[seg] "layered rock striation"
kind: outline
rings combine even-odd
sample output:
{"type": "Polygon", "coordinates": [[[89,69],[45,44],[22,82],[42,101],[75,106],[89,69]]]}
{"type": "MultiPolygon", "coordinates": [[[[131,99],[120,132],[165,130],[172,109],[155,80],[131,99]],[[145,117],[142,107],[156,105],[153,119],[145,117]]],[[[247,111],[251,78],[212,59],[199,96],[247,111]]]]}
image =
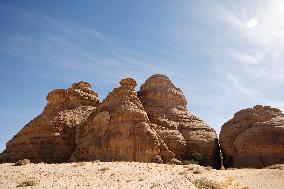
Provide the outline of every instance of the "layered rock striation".
{"type": "Polygon", "coordinates": [[[200,164],[205,165],[210,165],[216,167],[220,167],[220,158],[218,140],[215,131],[204,122],[189,112],[186,107],[187,103],[186,99],[181,90],[174,85],[166,75],[156,74],[146,80],[142,85],[138,93],[138,96],[142,103],[142,104],[146,111],[151,122],[157,125],[155,129],[167,145],[168,149],[174,153],[177,159],[182,160],[188,160],[193,159],[194,154],[199,154],[202,156],[200,164]]]}
{"type": "Polygon", "coordinates": [[[26,125],[7,143],[6,148],[0,157],[2,162],[14,162],[21,159],[28,159],[32,162],[46,162],[50,163],[59,162],[66,162],[70,157],[75,147],[75,127],[88,118],[91,112],[95,110],[99,103],[98,95],[90,89],[91,85],[86,82],[81,81],[78,83],[74,83],[69,89],[57,89],[49,93],[46,98],[47,98],[48,103],[41,114],[35,118],[26,125]]]}
{"type": "Polygon", "coordinates": [[[232,119],[225,123],[222,127],[220,135],[220,141],[224,162],[225,167],[247,167],[260,168],[275,164],[284,164],[284,114],[280,110],[266,106],[257,105],[255,107],[242,110],[236,113],[232,119]]]}
{"type": "Polygon", "coordinates": [[[156,74],[146,80],[137,94],[135,90],[136,81],[130,78],[122,79],[119,87],[113,89],[101,104],[96,93],[90,89],[91,85],[85,82],[74,83],[69,89],[58,89],[51,92],[47,95],[48,103],[41,114],[30,122],[7,143],[7,147],[0,157],[1,162],[14,162],[20,159],[29,159],[33,162],[46,162],[51,163],[73,161],[90,161],[94,160],[109,161],[124,161],[155,162],[162,163],[195,159],[193,154],[198,154],[201,165],[209,165],[217,168],[220,167],[220,155],[217,137],[215,131],[204,122],[187,110],[187,101],[181,90],[174,85],[166,75],[156,74]]]}
{"type": "Polygon", "coordinates": [[[165,160],[173,158],[174,154],[170,152],[154,130],[150,126],[151,124],[145,111],[134,89],[136,85],[136,80],[129,78],[127,78],[120,81],[120,87],[113,89],[103,101],[95,113],[92,114],[85,123],[81,124],[77,129],[75,143],[76,141],[76,148],[71,158],[71,161],[87,161],[99,159],[105,161],[128,161],[151,162],[156,162],[161,157],[165,160]]]}

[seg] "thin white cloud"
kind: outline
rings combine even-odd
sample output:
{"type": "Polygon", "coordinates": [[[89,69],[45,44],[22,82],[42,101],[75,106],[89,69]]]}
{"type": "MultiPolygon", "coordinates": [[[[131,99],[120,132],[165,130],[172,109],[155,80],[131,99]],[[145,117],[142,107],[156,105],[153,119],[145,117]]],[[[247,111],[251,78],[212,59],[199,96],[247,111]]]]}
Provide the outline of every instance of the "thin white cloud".
{"type": "Polygon", "coordinates": [[[240,51],[231,49],[231,50],[225,53],[230,56],[228,57],[238,62],[239,63],[243,64],[247,66],[248,65],[259,65],[259,61],[257,56],[252,54],[245,53],[240,51]]]}
{"type": "MultiPolygon", "coordinates": [[[[266,3],[254,3],[254,9],[250,13],[248,8],[251,3],[241,3],[235,6],[225,5],[219,7],[219,12],[226,14],[221,16],[217,18],[222,21],[222,20],[229,24],[227,29],[229,28],[233,29],[227,35],[234,38],[233,43],[238,44],[242,43],[242,48],[246,48],[254,51],[261,56],[258,60],[253,57],[245,57],[237,54],[234,58],[238,60],[243,59],[243,62],[250,62],[252,63],[258,61],[260,65],[264,68],[268,68],[272,66],[279,67],[279,63],[282,59],[275,59],[272,54],[278,54],[282,58],[284,51],[284,33],[284,24],[283,20],[284,16],[284,1],[273,1],[262,1],[266,3]]],[[[283,75],[282,69],[271,72],[267,69],[269,74],[266,75],[267,77],[277,75],[283,75]]],[[[226,30],[226,25],[224,29],[226,30]]]]}
{"type": "MultiPolygon", "coordinates": [[[[103,85],[108,86],[110,90],[117,85],[121,77],[132,76],[141,84],[148,76],[154,73],[165,73],[184,91],[189,103],[189,109],[211,124],[218,131],[222,123],[231,117],[239,109],[257,104],[271,104],[275,105],[282,104],[284,100],[274,94],[284,87],[284,53],[282,11],[283,5],[278,1],[259,1],[251,3],[246,1],[231,4],[223,1],[223,3],[215,1],[203,3],[198,1],[194,16],[199,20],[192,20],[192,13],[181,16],[185,19],[178,20],[164,29],[154,28],[151,35],[162,40],[164,47],[157,46],[153,47],[158,54],[150,54],[123,46],[114,41],[107,35],[95,29],[76,23],[68,23],[45,16],[31,14],[24,11],[14,10],[23,23],[32,26],[40,26],[40,29],[44,29],[45,33],[32,36],[28,36],[22,33],[0,34],[0,39],[3,43],[0,51],[13,55],[23,53],[29,59],[36,63],[41,62],[58,68],[60,74],[56,79],[65,81],[69,83],[75,79],[95,79],[103,85]],[[195,28],[194,21],[199,23],[201,28],[195,28]],[[258,20],[249,24],[249,29],[247,24],[253,19],[258,20]],[[46,56],[48,60],[40,60],[46,56]],[[186,21],[186,15],[190,21],[186,21]],[[66,75],[70,72],[75,74],[66,75]]],[[[55,77],[49,73],[47,77],[55,77]]],[[[180,8],[176,14],[181,14],[180,8]]]]}
{"type": "MultiPolygon", "coordinates": [[[[257,104],[272,105],[276,107],[282,106],[284,100],[280,93],[284,86],[284,24],[283,20],[284,16],[284,1],[271,0],[241,1],[237,3],[234,1],[201,1],[188,3],[188,6],[179,7],[186,15],[189,19],[175,23],[176,27],[170,28],[170,33],[174,40],[182,44],[183,51],[188,52],[188,54],[195,52],[194,49],[198,49],[198,53],[202,52],[206,58],[207,63],[203,67],[209,67],[213,75],[208,76],[207,83],[198,81],[207,92],[205,96],[200,90],[195,96],[196,88],[185,87],[188,94],[189,99],[194,98],[194,106],[200,105],[202,108],[207,109],[207,114],[199,113],[205,115],[203,116],[217,128],[216,123],[221,123],[217,120],[214,120],[214,116],[223,115],[225,119],[229,119],[228,112],[231,115],[240,109],[256,105],[257,104]],[[220,83],[220,85],[212,85],[211,79],[220,83]],[[202,26],[196,28],[193,22],[197,22],[202,26]],[[210,85],[214,86],[215,90],[210,91],[210,85]],[[213,62],[210,68],[208,62],[213,62]]],[[[197,62],[201,64],[204,62],[197,62]]]]}
{"type": "Polygon", "coordinates": [[[240,92],[246,95],[250,96],[254,94],[252,90],[250,89],[249,89],[239,82],[239,80],[235,77],[230,74],[227,74],[227,78],[232,81],[234,87],[240,92]]]}
{"type": "Polygon", "coordinates": [[[103,78],[103,82],[97,79],[95,80],[110,85],[117,84],[122,77],[133,75],[136,80],[141,84],[146,78],[144,77],[156,73],[160,73],[171,74],[171,70],[169,67],[173,66],[170,61],[162,57],[156,57],[145,53],[141,53],[123,46],[115,42],[111,38],[96,30],[76,23],[67,23],[61,20],[56,20],[50,17],[36,14],[32,14],[20,9],[15,9],[10,7],[20,20],[21,23],[31,27],[39,28],[45,31],[35,35],[28,35],[24,33],[18,33],[0,34],[0,38],[3,42],[0,46],[0,51],[10,54],[12,56],[16,53],[26,59],[30,62],[46,64],[57,68],[63,72],[56,76],[50,74],[46,75],[41,75],[41,77],[51,77],[58,80],[68,82],[73,82],[77,77],[81,80],[80,76],[91,78],[103,78]],[[76,74],[70,75],[69,72],[76,72],[76,74]]]}

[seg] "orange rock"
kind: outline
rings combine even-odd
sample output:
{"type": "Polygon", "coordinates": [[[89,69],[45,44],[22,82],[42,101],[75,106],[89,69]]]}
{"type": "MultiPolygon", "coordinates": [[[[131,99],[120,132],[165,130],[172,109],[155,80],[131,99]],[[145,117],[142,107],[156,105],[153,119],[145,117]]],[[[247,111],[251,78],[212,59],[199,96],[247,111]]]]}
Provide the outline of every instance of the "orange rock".
{"type": "Polygon", "coordinates": [[[0,159],[4,162],[15,162],[21,159],[28,159],[32,162],[66,162],[70,157],[74,149],[75,145],[74,139],[76,126],[85,120],[91,112],[95,110],[99,103],[98,95],[90,89],[91,85],[88,83],[80,81],[79,83],[75,83],[68,89],[57,89],[49,93],[47,96],[48,103],[45,107],[42,113],[31,121],[22,129],[7,143],[5,151],[1,155],[0,159]]]}
{"type": "Polygon", "coordinates": [[[33,162],[55,162],[99,160],[104,161],[124,161],[157,162],[157,163],[187,160],[192,159],[194,154],[199,153],[202,157],[200,161],[201,165],[208,165],[216,167],[220,167],[220,158],[218,140],[215,131],[200,119],[193,115],[186,109],[187,101],[181,90],[175,87],[167,76],[157,74],[152,76],[142,85],[137,95],[135,91],[136,81],[130,78],[122,79],[118,88],[114,88],[100,104],[97,94],[90,89],[91,85],[85,82],[74,83],[68,90],[60,89],[54,90],[47,95],[48,103],[41,114],[29,123],[7,143],[7,148],[0,157],[3,162],[12,162],[22,159],[29,159],[33,162]]]}
{"type": "Polygon", "coordinates": [[[175,87],[166,75],[156,74],[149,77],[141,87],[138,93],[138,96],[142,103],[142,104],[146,111],[151,122],[160,126],[156,128],[156,132],[161,136],[170,151],[171,151],[175,154],[177,159],[182,160],[188,160],[194,158],[191,156],[195,153],[202,155],[201,164],[204,165],[210,165],[216,167],[220,167],[220,156],[219,152],[218,139],[216,135],[215,130],[211,128],[204,122],[197,117],[191,114],[186,108],[187,102],[185,97],[180,89],[175,87]]]}
{"type": "Polygon", "coordinates": [[[257,105],[255,107],[242,110],[236,113],[233,118],[223,125],[220,134],[220,141],[224,162],[225,167],[247,167],[260,168],[275,164],[284,164],[284,114],[280,110],[266,106],[257,105]]]}
{"type": "Polygon", "coordinates": [[[103,101],[96,112],[91,115],[86,122],[77,127],[76,138],[76,148],[70,160],[73,161],[88,161],[98,159],[102,161],[127,161],[150,162],[156,162],[158,157],[162,157],[163,160],[171,159],[175,156],[170,152],[158,136],[155,131],[151,129],[151,124],[145,111],[134,89],[136,85],[136,80],[129,78],[120,81],[120,87],[113,89],[103,101]]]}

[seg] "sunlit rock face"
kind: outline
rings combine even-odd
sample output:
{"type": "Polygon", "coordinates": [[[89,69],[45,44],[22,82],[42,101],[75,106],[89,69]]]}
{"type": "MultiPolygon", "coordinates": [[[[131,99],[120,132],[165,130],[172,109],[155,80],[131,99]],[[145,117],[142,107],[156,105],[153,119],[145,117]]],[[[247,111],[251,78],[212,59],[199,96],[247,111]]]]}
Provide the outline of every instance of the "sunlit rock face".
{"type": "Polygon", "coordinates": [[[218,141],[215,131],[204,122],[189,112],[186,107],[187,103],[186,99],[182,91],[173,84],[167,76],[159,74],[155,74],[146,80],[142,85],[138,93],[138,96],[141,101],[144,108],[147,113],[151,123],[158,125],[155,130],[164,141],[170,151],[174,153],[177,159],[182,160],[191,160],[194,153],[198,153],[202,155],[201,164],[204,165],[210,165],[216,167],[220,167],[220,157],[218,141]]]}
{"type": "Polygon", "coordinates": [[[74,83],[69,89],[57,89],[50,92],[47,96],[48,103],[41,114],[35,118],[26,125],[7,143],[5,151],[1,154],[0,158],[2,162],[14,162],[21,159],[28,159],[32,162],[65,162],[70,158],[75,146],[75,134],[76,126],[88,118],[91,112],[95,110],[99,103],[98,95],[90,89],[91,85],[86,82],[81,81],[78,83],[74,83]]]}
{"type": "Polygon", "coordinates": [[[260,168],[275,164],[284,164],[284,114],[280,110],[266,106],[257,105],[255,107],[242,110],[236,113],[233,118],[223,125],[220,134],[220,141],[225,167],[247,167],[260,168]]]}
{"type": "Polygon", "coordinates": [[[174,154],[169,151],[162,140],[160,139],[155,130],[151,129],[151,124],[145,111],[134,89],[136,85],[136,80],[129,78],[127,78],[120,81],[120,87],[113,89],[103,101],[96,112],[91,115],[85,123],[80,125],[77,129],[75,141],[76,143],[76,147],[70,161],[85,161],[96,160],[98,159],[102,161],[127,161],[150,162],[157,162],[157,157],[161,157],[163,161],[167,161],[174,157],[174,154]]]}
{"type": "Polygon", "coordinates": [[[138,92],[135,91],[136,81],[131,78],[121,79],[119,87],[113,89],[100,104],[97,93],[90,89],[92,85],[82,81],[74,84],[68,89],[57,89],[50,92],[47,96],[48,103],[43,112],[29,123],[7,143],[7,147],[0,157],[0,162],[14,162],[21,159],[29,159],[33,162],[45,162],[52,163],[74,161],[90,161],[94,160],[109,161],[132,161],[165,163],[174,161],[180,163],[180,161],[193,159],[195,154],[201,155],[200,164],[209,165],[217,168],[220,167],[220,158],[218,142],[215,131],[197,117],[193,115],[186,109],[187,101],[181,90],[172,83],[167,76],[156,74],[147,79],[138,92]]]}

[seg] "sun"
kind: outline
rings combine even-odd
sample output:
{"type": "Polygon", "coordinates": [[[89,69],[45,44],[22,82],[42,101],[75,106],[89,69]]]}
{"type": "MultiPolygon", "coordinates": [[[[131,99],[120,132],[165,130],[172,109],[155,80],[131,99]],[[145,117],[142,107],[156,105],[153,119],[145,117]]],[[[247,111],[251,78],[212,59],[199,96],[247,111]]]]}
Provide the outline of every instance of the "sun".
{"type": "Polygon", "coordinates": [[[251,29],[252,28],[256,27],[258,24],[258,19],[256,18],[251,18],[246,24],[247,28],[251,29]]]}

